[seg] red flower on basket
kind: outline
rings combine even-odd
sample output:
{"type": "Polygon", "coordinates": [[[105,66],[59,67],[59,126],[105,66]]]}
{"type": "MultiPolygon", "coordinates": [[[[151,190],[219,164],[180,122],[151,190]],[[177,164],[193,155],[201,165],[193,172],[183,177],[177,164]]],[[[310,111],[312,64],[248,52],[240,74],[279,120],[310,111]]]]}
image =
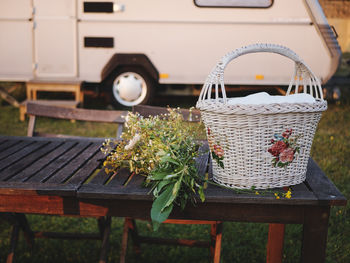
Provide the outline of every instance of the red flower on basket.
{"type": "Polygon", "coordinates": [[[207,135],[209,147],[212,155],[212,157],[220,167],[224,169],[224,162],[223,164],[224,156],[224,151],[222,147],[222,146],[219,145],[219,143],[215,142],[211,129],[208,126],[207,131],[207,135]]]}
{"type": "Polygon", "coordinates": [[[275,134],[274,137],[270,142],[272,145],[268,150],[269,153],[273,156],[272,163],[274,167],[285,167],[291,163],[294,159],[296,154],[300,152],[300,148],[297,144],[297,139],[298,141],[299,136],[297,136],[293,138],[291,136],[294,130],[290,129],[286,129],[282,134],[283,135],[275,134]]]}
{"type": "Polygon", "coordinates": [[[214,145],[214,153],[220,158],[224,156],[224,151],[220,145],[214,145]]]}

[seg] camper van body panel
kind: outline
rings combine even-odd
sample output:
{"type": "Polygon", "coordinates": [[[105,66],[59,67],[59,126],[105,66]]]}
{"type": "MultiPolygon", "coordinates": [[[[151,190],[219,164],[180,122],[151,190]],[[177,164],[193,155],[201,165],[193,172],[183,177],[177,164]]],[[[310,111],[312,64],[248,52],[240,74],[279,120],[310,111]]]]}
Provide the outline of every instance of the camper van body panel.
{"type": "Polygon", "coordinates": [[[35,77],[40,78],[66,78],[77,77],[77,29],[76,8],[75,1],[69,0],[34,0],[35,13],[34,16],[35,27],[34,32],[34,57],[36,66],[35,71],[35,77]]]}
{"type": "MultiPolygon", "coordinates": [[[[333,75],[339,62],[340,52],[339,47],[316,0],[273,0],[271,6],[264,8],[241,8],[201,7],[193,1],[185,0],[172,1],[162,0],[137,1],[133,0],[116,1],[94,0],[2,0],[0,4],[0,60],[0,79],[7,80],[47,79],[55,81],[71,79],[93,82],[102,82],[101,73],[108,62],[116,54],[145,54],[160,74],[159,82],[173,84],[202,84],[213,67],[224,54],[242,46],[257,43],[272,43],[284,45],[298,53],[324,83],[333,75]]],[[[248,55],[238,59],[228,66],[225,73],[225,83],[244,85],[284,85],[289,84],[293,63],[287,59],[270,53],[248,55]]]]}
{"type": "Polygon", "coordinates": [[[1,0],[0,5],[0,79],[3,79],[17,81],[27,80],[33,77],[33,39],[32,34],[33,22],[31,21],[32,15],[32,9],[31,0],[1,0]]]}

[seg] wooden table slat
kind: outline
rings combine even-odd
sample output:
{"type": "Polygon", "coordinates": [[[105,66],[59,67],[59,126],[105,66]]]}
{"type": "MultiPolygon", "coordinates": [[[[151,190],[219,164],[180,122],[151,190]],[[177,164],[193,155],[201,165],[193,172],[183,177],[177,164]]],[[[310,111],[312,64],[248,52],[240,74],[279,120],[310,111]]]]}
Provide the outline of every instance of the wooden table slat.
{"type": "MultiPolygon", "coordinates": [[[[39,148],[43,147],[44,145],[48,144],[48,142],[40,141],[39,142],[35,141],[35,142],[27,144],[22,148],[19,150],[14,153],[16,154],[12,154],[3,159],[1,163],[0,164],[0,171],[13,164],[20,160],[29,154],[33,152],[39,148]]],[[[16,147],[18,146],[17,144],[16,147]]]]}
{"type": "Polygon", "coordinates": [[[96,142],[91,144],[81,152],[80,153],[77,157],[70,161],[66,166],[56,173],[45,182],[50,183],[63,183],[72,176],[77,171],[81,168],[84,163],[85,163],[96,154],[97,151],[101,151],[99,149],[101,144],[96,142]]]}
{"type": "Polygon", "coordinates": [[[297,185],[295,185],[290,187],[292,191],[292,198],[307,199],[311,199],[316,200],[317,198],[313,192],[306,186],[305,182],[302,183],[297,185]]]}
{"type": "Polygon", "coordinates": [[[42,182],[44,182],[53,175],[61,169],[82,152],[90,143],[85,141],[80,141],[63,154],[56,159],[55,160],[55,161],[51,163],[35,175],[33,177],[29,178],[27,182],[37,183],[42,182]]]}
{"type": "Polygon", "coordinates": [[[33,165],[37,160],[46,155],[63,143],[61,142],[52,142],[39,149],[39,150],[32,153],[23,158],[19,161],[18,162],[13,164],[0,172],[0,181],[3,180],[7,180],[13,176],[24,170],[29,166],[33,165]]]}
{"type": "Polygon", "coordinates": [[[9,140],[5,138],[2,138],[2,143],[0,145],[0,152],[2,152],[14,145],[18,144],[21,141],[19,140],[9,140]]]}
{"type": "Polygon", "coordinates": [[[132,176],[131,180],[128,182],[127,186],[124,186],[124,185],[131,175],[130,171],[128,169],[124,168],[123,169],[119,169],[118,171],[107,184],[106,187],[112,187],[115,189],[120,189],[125,187],[134,188],[139,188],[142,183],[142,182],[144,179],[144,177],[136,174],[132,176]]]}
{"type": "Polygon", "coordinates": [[[17,152],[21,150],[25,147],[33,143],[34,142],[26,141],[22,141],[20,140],[12,144],[11,141],[9,142],[8,147],[0,152],[0,160],[7,158],[11,155],[16,153],[17,152]]]}
{"type": "Polygon", "coordinates": [[[67,183],[71,184],[75,184],[79,186],[83,184],[95,171],[97,169],[101,166],[101,159],[104,156],[102,152],[98,150],[92,158],[82,167],[75,173],[67,183]]]}
{"type": "Polygon", "coordinates": [[[44,156],[39,160],[19,173],[7,180],[10,182],[22,182],[26,181],[37,173],[52,162],[54,160],[63,154],[71,148],[72,148],[75,143],[76,142],[70,141],[65,142],[61,141],[62,144],[58,147],[49,153],[44,156]]]}
{"type": "MultiPolygon", "coordinates": [[[[106,170],[102,168],[88,183],[89,184],[100,185],[104,185],[108,180],[111,176],[111,174],[108,174],[104,171],[106,170]]],[[[84,186],[87,184],[82,185],[84,186]]]]}
{"type": "Polygon", "coordinates": [[[81,186],[78,191],[78,197],[95,198],[98,196],[104,199],[125,199],[136,200],[149,199],[150,197],[148,193],[150,189],[148,188],[141,187],[144,177],[140,175],[134,175],[125,187],[124,183],[129,179],[130,173],[128,169],[123,168],[118,171],[112,178],[108,178],[103,169],[100,172],[90,183],[81,186]],[[108,184],[104,185],[101,184],[102,180],[105,182],[108,181],[108,184]],[[98,182],[99,184],[95,183],[98,182]]]}
{"type": "Polygon", "coordinates": [[[5,142],[6,140],[7,142],[7,139],[3,137],[1,138],[0,139],[0,147],[1,145],[1,144],[5,142]]]}
{"type": "Polygon", "coordinates": [[[306,182],[320,202],[323,203],[329,203],[333,205],[345,206],[347,202],[345,197],[344,197],[333,183],[328,178],[314,161],[310,158],[308,163],[307,172],[307,177],[306,182]]]}

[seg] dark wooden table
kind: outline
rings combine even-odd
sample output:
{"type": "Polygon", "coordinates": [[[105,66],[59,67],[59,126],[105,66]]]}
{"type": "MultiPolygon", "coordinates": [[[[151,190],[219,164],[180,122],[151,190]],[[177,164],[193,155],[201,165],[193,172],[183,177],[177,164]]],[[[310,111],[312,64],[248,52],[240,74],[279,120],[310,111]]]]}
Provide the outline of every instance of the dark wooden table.
{"type": "MultiPolygon", "coordinates": [[[[131,217],[149,219],[152,202],[152,196],[148,194],[149,190],[140,186],[144,178],[135,176],[127,186],[123,186],[129,175],[128,170],[122,169],[115,176],[107,175],[101,167],[104,156],[100,151],[100,146],[103,140],[13,137],[0,136],[0,212],[31,213],[55,215],[106,216],[131,217]]],[[[183,211],[175,208],[170,217],[174,219],[185,219],[254,222],[290,224],[303,224],[301,262],[325,262],[325,256],[329,215],[331,206],[346,206],[346,199],[326,176],[311,158],[308,163],[307,180],[303,183],[292,187],[293,195],[291,199],[282,198],[277,200],[273,195],[238,194],[231,190],[211,185],[205,191],[206,199],[204,203],[198,202],[196,208],[190,205],[183,211]]],[[[210,170],[209,156],[207,152],[198,157],[198,166],[201,175],[210,170]]]]}

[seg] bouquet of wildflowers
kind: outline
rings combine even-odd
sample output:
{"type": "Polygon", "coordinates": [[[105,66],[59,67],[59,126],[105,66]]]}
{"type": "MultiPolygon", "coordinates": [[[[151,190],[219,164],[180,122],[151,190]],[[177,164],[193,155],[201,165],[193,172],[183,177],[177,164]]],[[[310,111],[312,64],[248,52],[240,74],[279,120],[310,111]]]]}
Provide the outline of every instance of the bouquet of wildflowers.
{"type": "Polygon", "coordinates": [[[193,127],[185,123],[183,118],[178,110],[168,108],[169,113],[164,115],[152,116],[145,118],[136,113],[129,113],[126,118],[125,129],[122,135],[122,140],[118,141],[106,140],[101,150],[108,155],[104,164],[105,169],[107,173],[113,172],[122,167],[127,167],[133,175],[135,174],[145,176],[145,180],[146,186],[150,187],[153,195],[154,199],[151,211],[151,217],[154,229],[157,229],[162,222],[166,220],[173,209],[174,205],[179,205],[183,210],[189,200],[194,204],[198,193],[201,200],[205,199],[203,190],[204,180],[197,175],[197,169],[195,163],[195,159],[198,154],[198,146],[195,142],[193,127]]]}

